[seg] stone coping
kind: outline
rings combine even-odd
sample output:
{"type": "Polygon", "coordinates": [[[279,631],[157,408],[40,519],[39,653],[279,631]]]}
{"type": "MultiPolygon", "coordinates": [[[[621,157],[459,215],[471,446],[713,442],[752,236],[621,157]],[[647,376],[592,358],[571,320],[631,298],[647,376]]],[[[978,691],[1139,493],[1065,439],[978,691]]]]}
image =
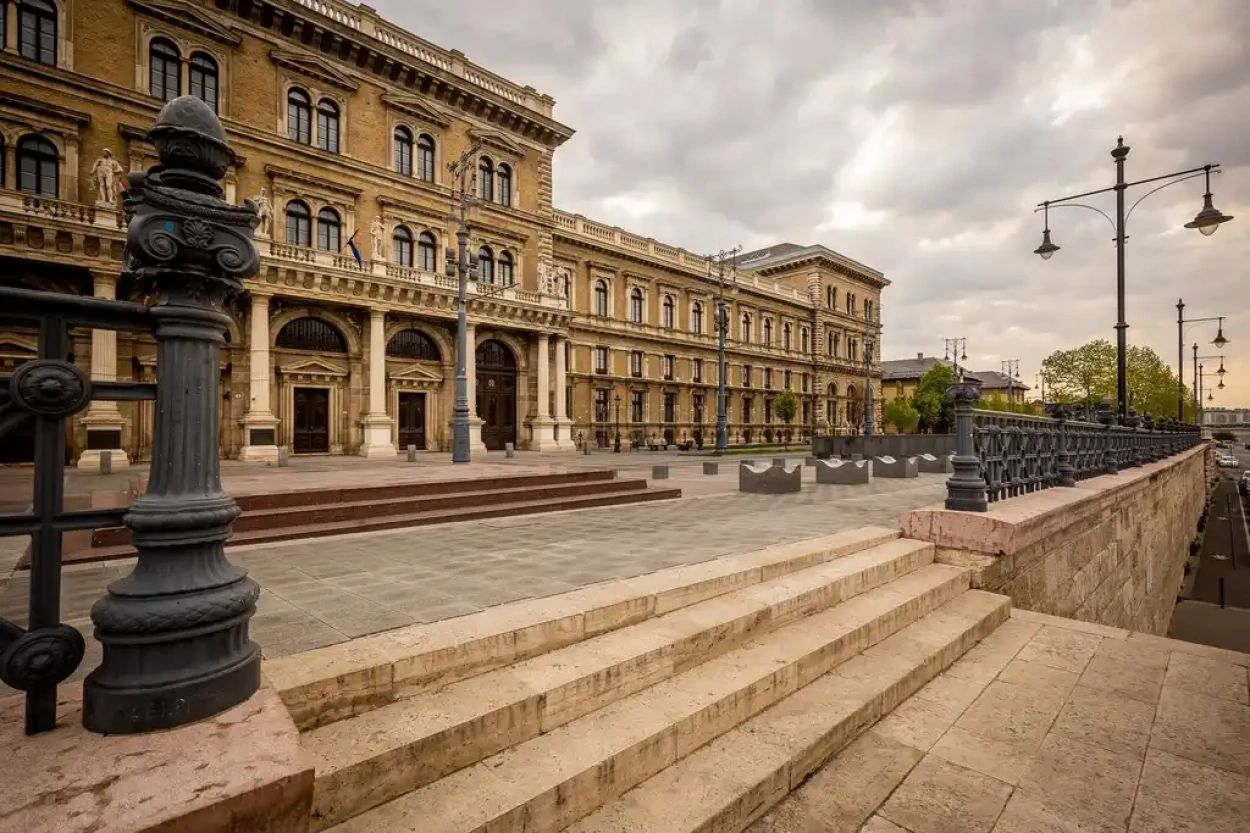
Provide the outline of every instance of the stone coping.
{"type": "Polygon", "coordinates": [[[1057,487],[992,503],[985,513],[949,510],[939,503],[899,515],[899,523],[905,537],[933,543],[941,550],[955,550],[992,556],[1011,556],[1058,533],[1145,487],[1162,474],[1206,452],[1206,446],[1198,446],[1162,461],[1128,469],[1116,475],[1104,475],[1080,481],[1073,487],[1057,487]]]}
{"type": "Polygon", "coordinates": [[[457,618],[409,626],[266,662],[263,668],[302,731],[310,729],[601,634],[899,538],[899,530],[865,526],[827,536],[799,541],[586,587],[557,596],[518,601],[457,618]]]}
{"type": "Polygon", "coordinates": [[[61,687],[56,730],[27,738],[23,733],[24,694],[0,699],[0,747],[5,748],[4,789],[0,791],[0,830],[28,833],[219,833],[224,830],[255,833],[300,833],[307,830],[314,780],[313,766],[300,745],[298,732],[275,690],[266,683],[250,700],[202,721],[170,730],[138,735],[100,735],[86,731],[81,724],[81,687],[61,687]]]}

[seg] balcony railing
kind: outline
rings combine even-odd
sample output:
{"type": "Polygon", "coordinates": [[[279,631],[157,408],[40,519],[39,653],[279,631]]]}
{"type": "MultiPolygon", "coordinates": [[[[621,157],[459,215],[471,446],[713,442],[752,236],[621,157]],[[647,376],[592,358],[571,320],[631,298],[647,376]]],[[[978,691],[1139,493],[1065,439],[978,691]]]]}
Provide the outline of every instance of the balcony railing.
{"type": "Polygon", "coordinates": [[[1097,423],[1070,419],[1065,406],[1053,406],[1050,418],[974,409],[970,406],[981,394],[976,384],[959,383],[948,388],[948,396],[956,401],[956,452],[953,463],[954,473],[948,481],[947,508],[969,511],[987,511],[987,504],[1050,488],[1075,486],[1075,482],[1162,460],[1201,444],[1201,427],[1166,419],[1153,420],[1149,414],[1139,417],[1133,410],[1123,424],[1116,424],[1109,406],[1101,409],[1097,423]]]}

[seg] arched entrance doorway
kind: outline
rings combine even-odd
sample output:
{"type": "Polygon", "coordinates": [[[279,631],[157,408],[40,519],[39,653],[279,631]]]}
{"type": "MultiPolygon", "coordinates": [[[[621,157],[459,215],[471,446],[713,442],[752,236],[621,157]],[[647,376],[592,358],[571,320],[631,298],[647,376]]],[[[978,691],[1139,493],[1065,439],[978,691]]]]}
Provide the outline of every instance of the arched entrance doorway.
{"type": "Polygon", "coordinates": [[[516,360],[509,348],[500,341],[491,339],[483,342],[476,348],[476,394],[477,416],[482,420],[481,437],[483,443],[488,450],[503,450],[506,443],[517,443],[517,371],[516,360]]]}

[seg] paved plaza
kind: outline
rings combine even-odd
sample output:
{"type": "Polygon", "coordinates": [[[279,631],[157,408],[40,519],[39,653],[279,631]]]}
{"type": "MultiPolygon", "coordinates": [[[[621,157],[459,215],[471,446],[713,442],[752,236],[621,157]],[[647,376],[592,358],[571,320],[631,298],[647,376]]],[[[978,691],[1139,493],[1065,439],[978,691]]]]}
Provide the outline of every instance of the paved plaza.
{"type": "MultiPolygon", "coordinates": [[[[621,477],[647,477],[653,464],[669,463],[672,477],[658,483],[682,488],[681,500],[457,523],[231,548],[230,560],[245,566],[263,588],[251,634],[270,658],[320,647],[378,631],[457,616],[521,598],[549,596],[591,584],[869,525],[894,527],[899,513],[943,499],[945,475],[925,475],[913,480],[876,480],[865,486],[816,485],[812,469],[806,469],[803,493],[779,497],[737,493],[737,459],[723,459],[719,476],[702,476],[702,458],[657,453],[628,455],[520,455],[513,460],[492,457],[472,465],[466,477],[583,468],[619,468],[621,477]]],[[[299,483],[304,488],[379,482],[379,478],[449,476],[453,471],[440,460],[414,465],[323,458],[283,470],[224,464],[223,482],[299,483]]],[[[63,620],[90,634],[90,605],[104,594],[108,583],[128,573],[134,560],[67,567],[62,578],[63,620]]],[[[30,574],[13,570],[0,579],[0,614],[24,625],[30,574]]],[[[88,656],[75,678],[83,676],[98,662],[99,646],[89,638],[88,656]]]]}

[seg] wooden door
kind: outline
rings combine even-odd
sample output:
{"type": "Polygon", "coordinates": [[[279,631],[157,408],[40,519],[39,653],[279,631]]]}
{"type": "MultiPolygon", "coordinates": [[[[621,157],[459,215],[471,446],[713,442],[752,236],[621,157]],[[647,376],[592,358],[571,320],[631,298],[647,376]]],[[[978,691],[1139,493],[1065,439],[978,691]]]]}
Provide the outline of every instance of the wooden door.
{"type": "Polygon", "coordinates": [[[398,426],[399,448],[402,452],[412,445],[418,450],[426,450],[426,393],[400,392],[398,402],[398,426]]]}
{"type": "Polygon", "coordinates": [[[293,451],[298,454],[328,453],[330,449],[329,428],[329,390],[316,388],[294,388],[294,426],[293,451]]]}

